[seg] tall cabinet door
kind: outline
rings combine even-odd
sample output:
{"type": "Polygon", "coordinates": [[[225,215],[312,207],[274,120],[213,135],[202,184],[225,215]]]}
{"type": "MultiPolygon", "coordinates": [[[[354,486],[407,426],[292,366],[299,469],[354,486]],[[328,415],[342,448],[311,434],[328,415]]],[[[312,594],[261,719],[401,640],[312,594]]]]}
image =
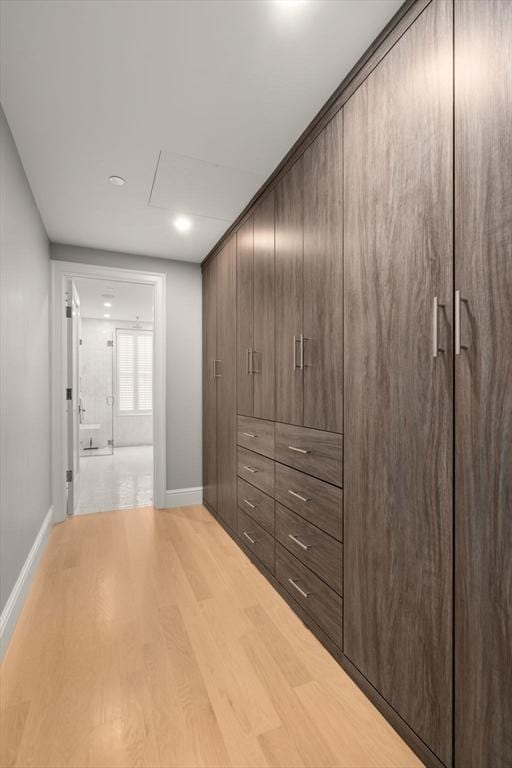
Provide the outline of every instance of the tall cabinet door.
{"type": "Polygon", "coordinates": [[[455,172],[456,188],[455,233],[456,289],[460,291],[460,353],[456,355],[456,453],[456,590],[455,747],[456,765],[465,768],[507,768],[512,765],[512,64],[512,3],[508,0],[470,2],[455,0],[455,172]]]}
{"type": "Polygon", "coordinates": [[[207,264],[202,272],[203,286],[203,493],[204,499],[215,511],[217,508],[217,405],[215,360],[217,356],[217,267],[215,258],[207,264]]]}
{"type": "Polygon", "coordinates": [[[275,294],[275,230],[274,193],[273,191],[265,197],[254,213],[254,329],[253,340],[254,352],[253,361],[254,417],[273,420],[275,415],[275,403],[274,388],[275,384],[274,367],[275,360],[274,345],[275,324],[274,320],[275,294]]]}
{"type": "Polygon", "coordinates": [[[304,166],[304,426],[341,433],[343,431],[343,200],[342,114],[340,110],[305,153],[304,166]]]}
{"type": "Polygon", "coordinates": [[[236,331],[236,238],[232,237],[226,244],[216,258],[217,266],[217,346],[218,366],[217,389],[217,445],[218,513],[231,528],[235,529],[236,515],[236,331]]]}
{"type": "Polygon", "coordinates": [[[276,356],[275,375],[276,410],[275,415],[276,421],[303,425],[303,387],[302,354],[303,298],[303,158],[300,158],[282,180],[276,189],[275,261],[276,300],[275,305],[276,337],[275,352],[276,356]]]}
{"type": "Polygon", "coordinates": [[[344,582],[344,653],[446,766],[451,763],[452,683],[452,544],[453,358],[451,322],[452,310],[452,3],[436,0],[429,5],[344,107],[345,317],[345,375],[344,582]]]}
{"type": "Polygon", "coordinates": [[[239,228],[236,235],[237,265],[237,405],[237,413],[244,415],[252,416],[254,405],[254,377],[252,373],[254,362],[252,351],[254,344],[253,333],[254,297],[253,270],[253,216],[239,228]]]}

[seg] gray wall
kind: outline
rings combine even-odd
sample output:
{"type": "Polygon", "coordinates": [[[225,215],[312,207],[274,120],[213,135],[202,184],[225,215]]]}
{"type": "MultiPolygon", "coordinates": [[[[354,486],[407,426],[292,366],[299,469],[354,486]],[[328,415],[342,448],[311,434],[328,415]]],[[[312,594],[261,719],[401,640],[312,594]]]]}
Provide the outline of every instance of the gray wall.
{"type": "Polygon", "coordinates": [[[49,243],[3,111],[0,107],[0,423],[0,607],[4,606],[36,537],[50,505],[49,285],[50,281],[49,243]]]}
{"type": "Polygon", "coordinates": [[[166,441],[167,445],[167,490],[202,486],[202,286],[200,265],[182,262],[62,244],[51,244],[51,258],[57,260],[165,273],[167,289],[166,365],[167,387],[166,441]]]}

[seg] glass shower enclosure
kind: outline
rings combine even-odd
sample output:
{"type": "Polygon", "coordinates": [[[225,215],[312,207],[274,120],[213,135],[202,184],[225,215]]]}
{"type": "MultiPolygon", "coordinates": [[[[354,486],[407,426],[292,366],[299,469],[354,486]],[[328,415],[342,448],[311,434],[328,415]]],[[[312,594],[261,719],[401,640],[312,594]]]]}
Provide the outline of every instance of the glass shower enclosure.
{"type": "Polygon", "coordinates": [[[114,379],[114,341],[112,327],[110,323],[94,319],[82,318],[81,325],[80,352],[80,398],[79,402],[80,424],[80,453],[82,457],[89,456],[108,455],[113,453],[114,437],[113,433],[114,421],[114,399],[113,395],[114,379]]]}

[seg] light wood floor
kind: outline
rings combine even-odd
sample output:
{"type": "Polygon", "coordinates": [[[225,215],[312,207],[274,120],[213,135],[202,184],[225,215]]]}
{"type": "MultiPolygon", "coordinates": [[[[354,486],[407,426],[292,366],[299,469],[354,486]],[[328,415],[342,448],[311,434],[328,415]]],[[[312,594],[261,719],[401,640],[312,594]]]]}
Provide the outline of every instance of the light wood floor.
{"type": "Polygon", "coordinates": [[[1,767],[129,768],[133,766],[191,768],[198,766],[245,768],[283,767],[411,768],[422,764],[202,506],[165,511],[146,509],[116,511],[77,518],[56,527],[1,670],[1,767]]]}

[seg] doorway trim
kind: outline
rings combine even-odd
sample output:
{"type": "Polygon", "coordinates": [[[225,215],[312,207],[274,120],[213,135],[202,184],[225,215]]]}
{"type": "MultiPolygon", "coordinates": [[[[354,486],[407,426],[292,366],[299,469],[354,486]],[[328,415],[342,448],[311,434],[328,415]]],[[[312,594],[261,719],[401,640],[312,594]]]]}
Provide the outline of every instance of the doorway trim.
{"type": "Polygon", "coordinates": [[[51,459],[51,485],[55,524],[66,519],[66,484],[65,475],[67,468],[66,403],[65,399],[66,377],[66,320],[65,315],[66,293],[66,279],[86,278],[148,285],[153,288],[154,302],[153,343],[154,347],[153,364],[153,394],[154,506],[160,508],[166,507],[166,277],[164,273],[150,272],[80,263],[51,260],[51,459]]]}

